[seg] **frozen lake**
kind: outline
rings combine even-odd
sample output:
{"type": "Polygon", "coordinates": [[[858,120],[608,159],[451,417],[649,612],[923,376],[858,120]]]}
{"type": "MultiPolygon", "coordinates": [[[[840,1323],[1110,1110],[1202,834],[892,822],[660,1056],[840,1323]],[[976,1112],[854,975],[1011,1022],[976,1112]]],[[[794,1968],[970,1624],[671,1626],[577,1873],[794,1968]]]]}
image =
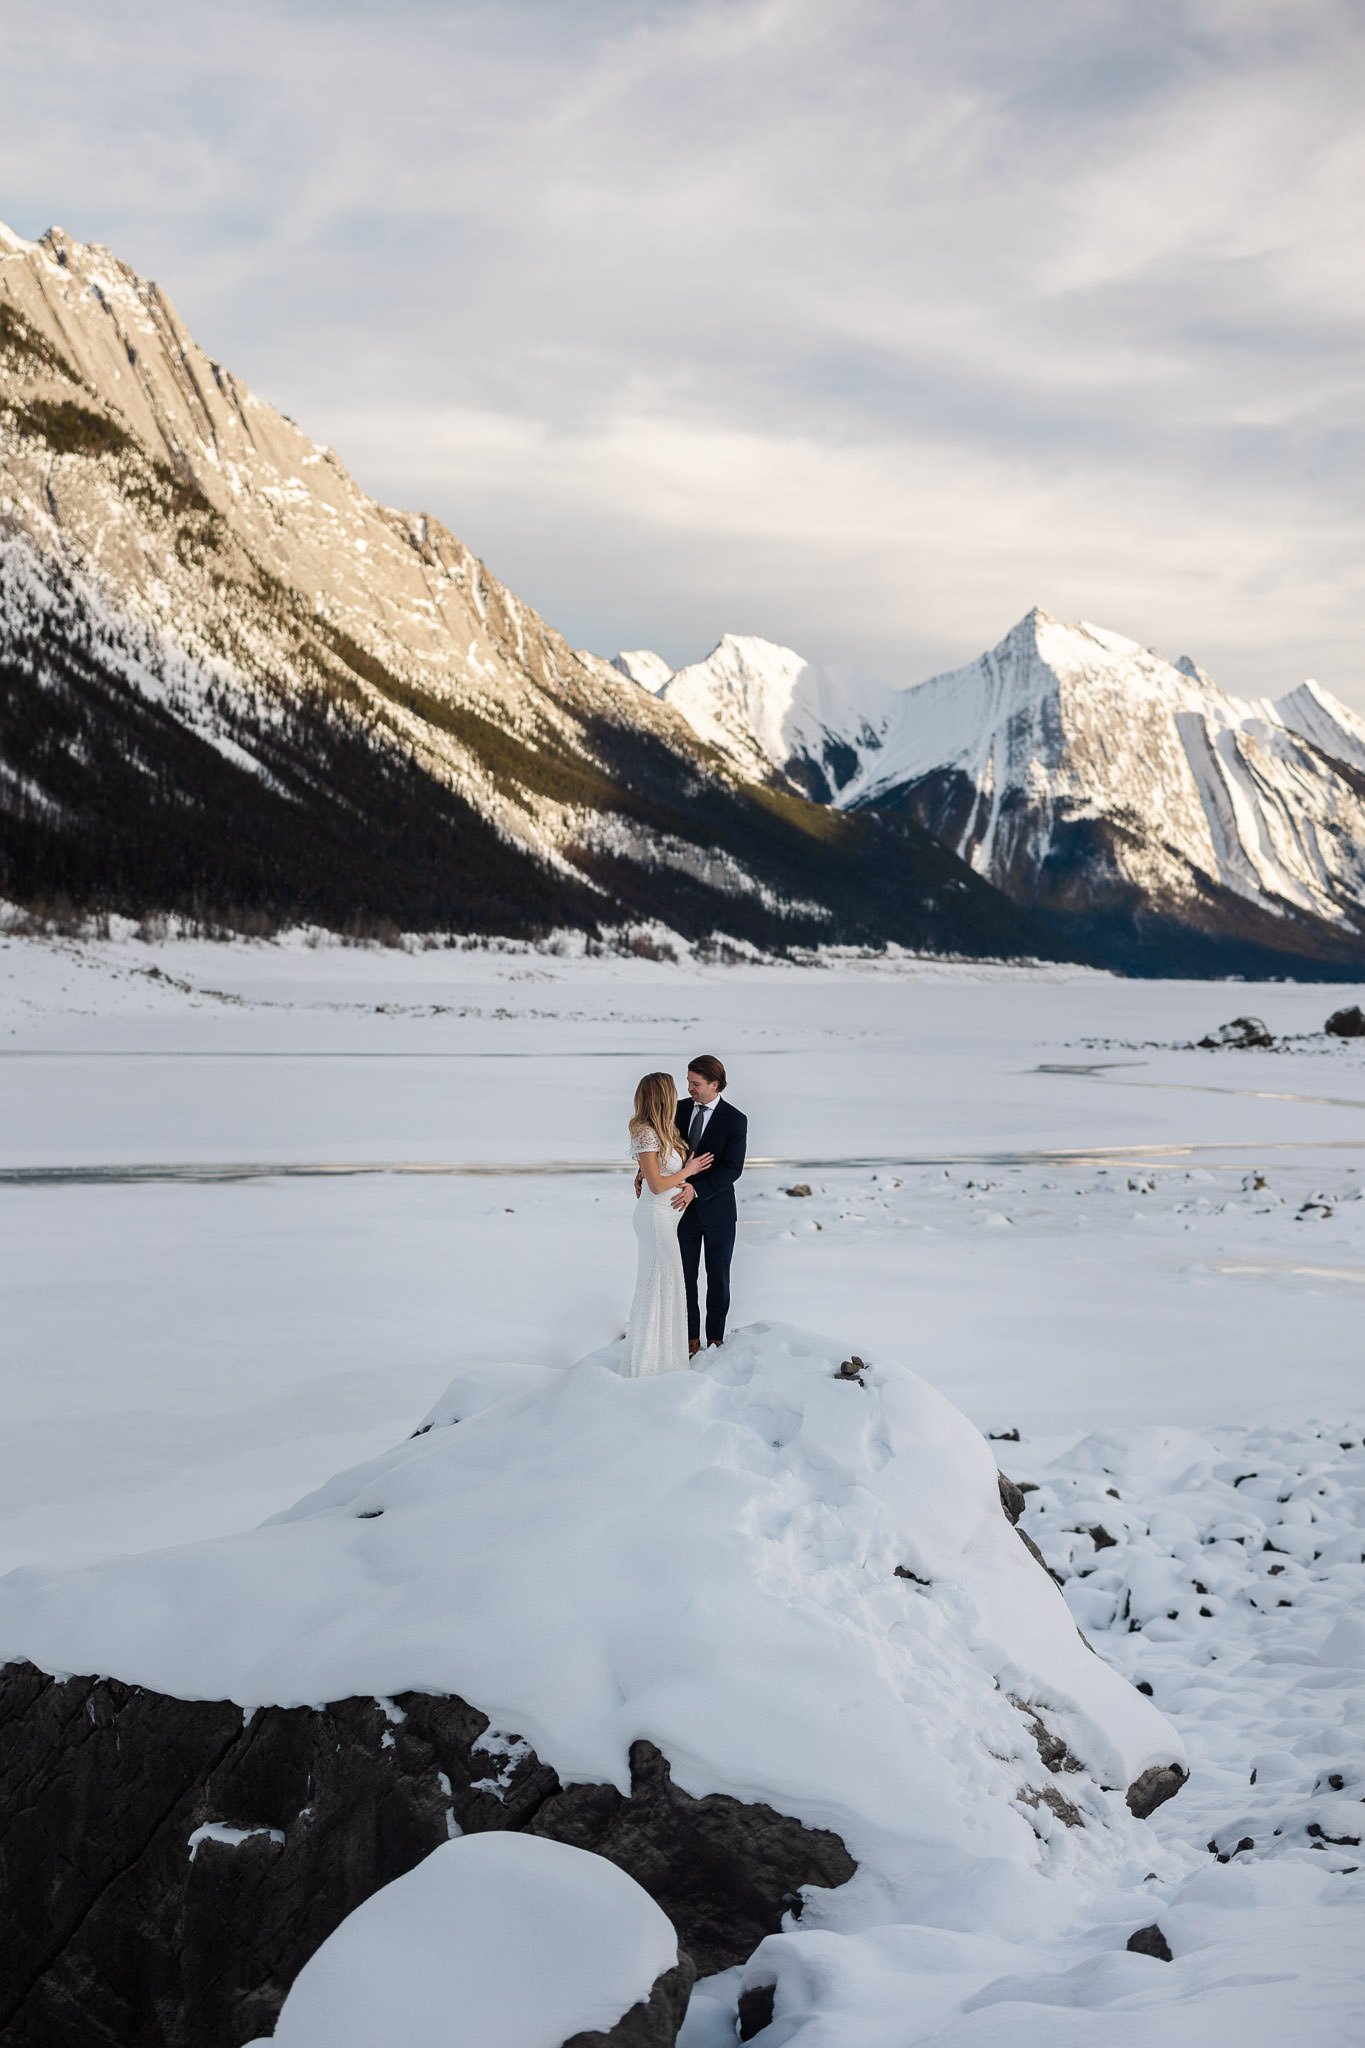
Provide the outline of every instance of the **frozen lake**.
{"type": "Polygon", "coordinates": [[[1085,972],[929,965],[713,969],[467,953],[139,944],[47,947],[13,939],[0,947],[0,1214],[4,1224],[6,1366],[0,1390],[0,1564],[67,1561],[237,1528],[404,1432],[462,1359],[568,1361],[616,1334],[628,1305],[634,1254],[623,1127],[639,1072],[719,1050],[750,1123],[753,1164],[742,1182],[735,1320],[794,1320],[906,1358],[986,1427],[1071,1432],[1128,1421],[1206,1424],[1345,1415],[1361,1402],[1360,1288],[1365,1275],[1365,1051],[1318,1038],[1278,1053],[1166,1050],[1249,1008],[1282,1034],[1311,1034],[1349,990],[1124,982],[1085,972]]]}

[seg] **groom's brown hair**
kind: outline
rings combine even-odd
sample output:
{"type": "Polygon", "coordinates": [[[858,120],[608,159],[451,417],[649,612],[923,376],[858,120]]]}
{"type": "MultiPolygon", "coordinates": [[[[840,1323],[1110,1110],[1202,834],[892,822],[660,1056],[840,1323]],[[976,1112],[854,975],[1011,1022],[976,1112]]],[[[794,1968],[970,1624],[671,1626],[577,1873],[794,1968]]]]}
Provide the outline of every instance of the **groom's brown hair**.
{"type": "Polygon", "coordinates": [[[688,1060],[688,1071],[698,1074],[704,1080],[715,1085],[719,1089],[723,1091],[727,1084],[726,1070],[720,1059],[710,1054],[704,1054],[688,1060]]]}

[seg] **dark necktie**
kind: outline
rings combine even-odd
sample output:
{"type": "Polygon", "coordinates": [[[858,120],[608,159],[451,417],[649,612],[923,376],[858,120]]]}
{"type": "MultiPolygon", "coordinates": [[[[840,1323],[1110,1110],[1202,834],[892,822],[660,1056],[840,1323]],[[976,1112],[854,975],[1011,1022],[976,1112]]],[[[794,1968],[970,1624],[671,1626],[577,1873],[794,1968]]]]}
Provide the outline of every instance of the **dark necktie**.
{"type": "Polygon", "coordinates": [[[695,1153],[699,1150],[702,1136],[705,1126],[705,1112],[700,1104],[694,1108],[688,1136],[690,1149],[695,1153]]]}

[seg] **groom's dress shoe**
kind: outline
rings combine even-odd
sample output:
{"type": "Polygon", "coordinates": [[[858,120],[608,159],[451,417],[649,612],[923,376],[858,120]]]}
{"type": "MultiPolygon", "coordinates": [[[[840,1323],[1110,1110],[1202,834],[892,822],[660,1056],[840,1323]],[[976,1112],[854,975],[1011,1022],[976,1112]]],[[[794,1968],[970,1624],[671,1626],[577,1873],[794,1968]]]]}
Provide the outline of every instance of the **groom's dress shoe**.
{"type": "Polygon", "coordinates": [[[689,1357],[697,1355],[700,1350],[701,1346],[699,1339],[688,1339],[688,1349],[689,1357]]]}

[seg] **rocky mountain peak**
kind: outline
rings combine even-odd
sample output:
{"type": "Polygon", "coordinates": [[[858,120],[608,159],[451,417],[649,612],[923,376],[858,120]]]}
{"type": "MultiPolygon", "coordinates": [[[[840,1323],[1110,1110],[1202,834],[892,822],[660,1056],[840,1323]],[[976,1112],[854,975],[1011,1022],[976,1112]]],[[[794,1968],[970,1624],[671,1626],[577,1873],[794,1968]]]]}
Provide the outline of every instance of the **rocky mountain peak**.
{"type": "Polygon", "coordinates": [[[1022,903],[1044,901],[1090,916],[1125,894],[1155,914],[1264,941],[1296,942],[1290,920],[1317,920],[1328,952],[1358,953],[1365,930],[1365,795],[1349,774],[1365,765],[1365,722],[1307,684],[1279,701],[1235,698],[1187,656],[1175,661],[1088,620],[1064,624],[1035,608],[990,653],[901,694],[885,737],[839,800],[849,806],[899,804],[1022,903]]]}
{"type": "Polygon", "coordinates": [[[611,666],[652,694],[658,695],[673,675],[673,671],[663,657],[648,648],[619,652],[610,659],[611,666]]]}
{"type": "Polygon", "coordinates": [[[725,633],[703,661],[684,667],[667,678],[658,691],[663,701],[684,715],[693,730],[747,778],[784,784],[824,802],[829,800],[856,774],[868,750],[875,748],[892,710],[894,693],[879,679],[851,669],[822,667],[790,648],[756,635],[725,633]]]}

